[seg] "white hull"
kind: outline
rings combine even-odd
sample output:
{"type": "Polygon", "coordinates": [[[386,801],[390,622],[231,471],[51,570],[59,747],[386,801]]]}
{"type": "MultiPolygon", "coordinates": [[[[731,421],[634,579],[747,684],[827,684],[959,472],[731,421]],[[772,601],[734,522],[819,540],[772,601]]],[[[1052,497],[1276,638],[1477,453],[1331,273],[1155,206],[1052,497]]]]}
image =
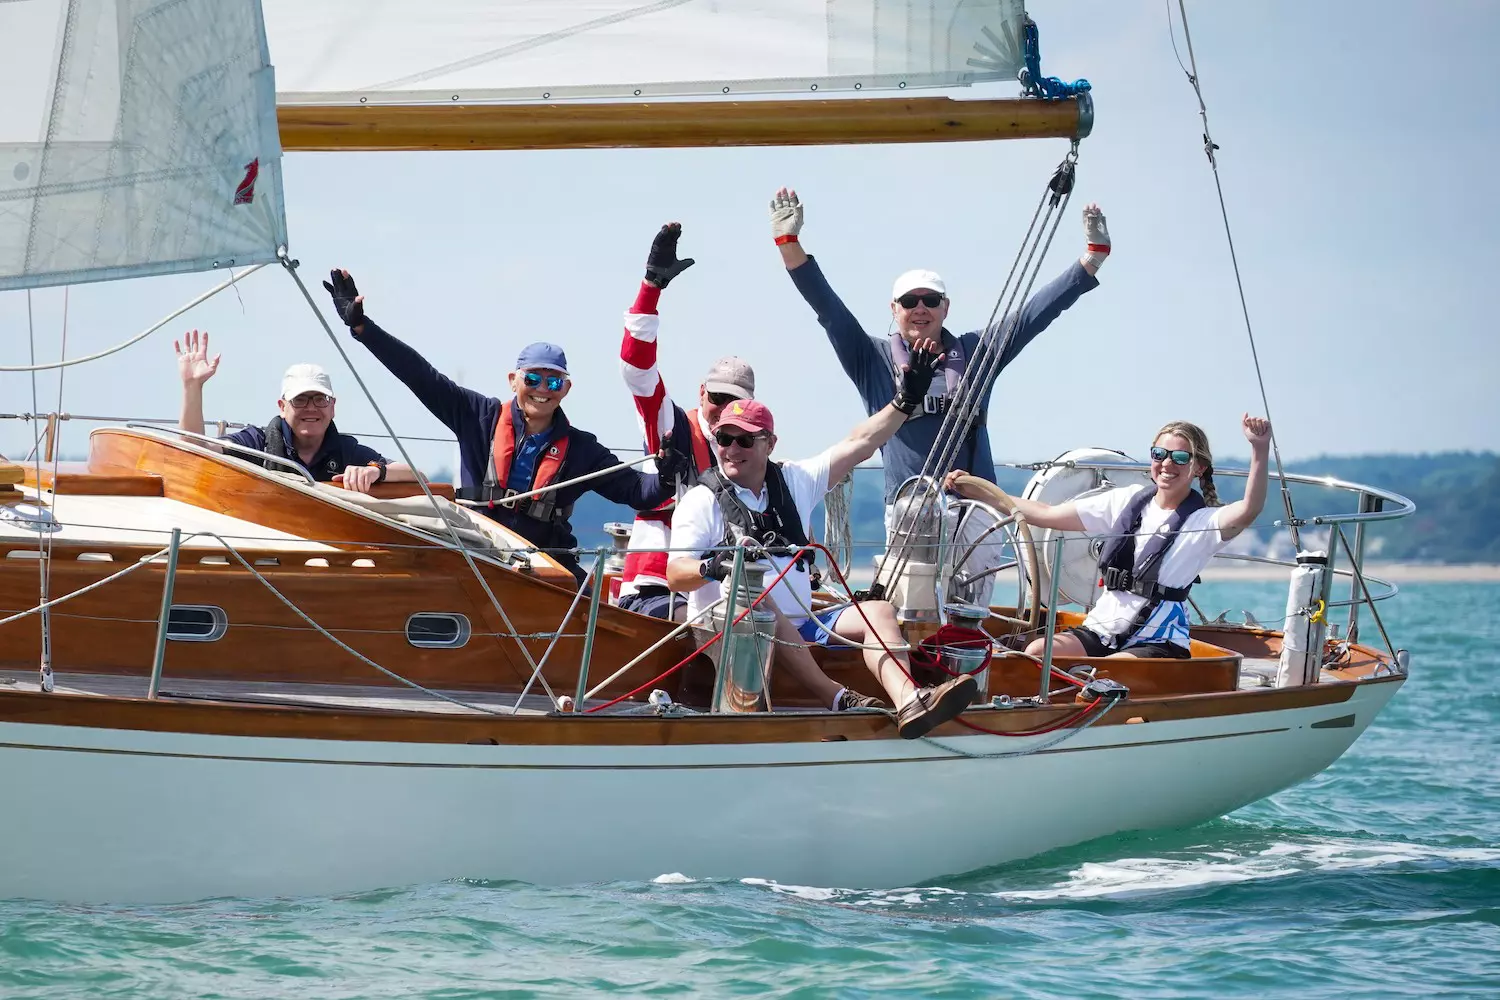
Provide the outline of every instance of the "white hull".
{"type": "MultiPolygon", "coordinates": [[[[1179,721],[1093,727],[1051,751],[1010,759],[948,758],[932,743],[888,740],[790,744],[589,747],[440,745],[197,735],[0,723],[0,898],[161,903],[217,896],[311,895],[468,877],[555,883],[648,879],[672,871],[699,877],[758,877],[796,883],[874,888],[922,883],[1125,830],[1183,826],[1217,816],[1303,780],[1338,759],[1400,685],[1366,683],[1340,704],[1179,721]]],[[[943,740],[972,752],[1013,751],[1043,741],[977,735],[943,740]]]]}

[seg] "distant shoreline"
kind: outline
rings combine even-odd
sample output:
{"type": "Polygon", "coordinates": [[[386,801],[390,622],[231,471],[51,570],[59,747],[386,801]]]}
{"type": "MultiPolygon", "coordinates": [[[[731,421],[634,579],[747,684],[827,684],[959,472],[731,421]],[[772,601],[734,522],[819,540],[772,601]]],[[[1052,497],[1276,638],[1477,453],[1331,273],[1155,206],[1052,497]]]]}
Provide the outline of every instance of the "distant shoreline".
{"type": "MultiPolygon", "coordinates": [[[[1500,582],[1500,564],[1436,564],[1368,561],[1365,565],[1366,575],[1395,582],[1500,582]]],[[[1286,567],[1258,564],[1237,565],[1217,562],[1203,572],[1203,579],[1220,581],[1285,579],[1288,571],[1286,567]]],[[[1340,560],[1335,565],[1335,571],[1348,566],[1340,560]]]]}

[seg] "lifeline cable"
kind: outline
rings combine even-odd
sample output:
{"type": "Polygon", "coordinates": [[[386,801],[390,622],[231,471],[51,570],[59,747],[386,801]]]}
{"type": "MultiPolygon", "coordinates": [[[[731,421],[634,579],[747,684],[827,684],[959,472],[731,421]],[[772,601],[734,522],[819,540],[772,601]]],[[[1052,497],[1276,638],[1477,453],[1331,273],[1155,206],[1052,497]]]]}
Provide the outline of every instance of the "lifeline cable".
{"type": "MultiPolygon", "coordinates": [[[[1203,128],[1204,152],[1211,166],[1244,321],[1262,401],[1267,421],[1271,419],[1270,409],[1234,243],[1215,153],[1219,146],[1212,141],[1209,131],[1206,106],[1201,90],[1186,14],[1184,0],[1178,0],[1191,71],[1184,67],[1184,72],[1197,97],[1203,128]]],[[[1272,421],[1271,441],[1288,526],[1294,546],[1300,550],[1300,533],[1284,471],[1274,428],[1272,421]]],[[[1175,53],[1175,34],[1171,28],[1171,0],[1166,0],[1169,28],[1175,53]]]]}

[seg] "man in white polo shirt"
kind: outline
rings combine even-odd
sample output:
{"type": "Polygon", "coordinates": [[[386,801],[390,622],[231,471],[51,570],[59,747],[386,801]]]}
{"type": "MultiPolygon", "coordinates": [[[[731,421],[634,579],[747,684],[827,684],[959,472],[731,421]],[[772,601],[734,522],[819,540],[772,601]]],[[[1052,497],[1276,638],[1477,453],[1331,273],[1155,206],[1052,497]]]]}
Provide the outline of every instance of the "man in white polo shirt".
{"type": "MultiPolygon", "coordinates": [[[[888,440],[920,403],[937,361],[927,342],[914,351],[893,402],[855,428],[847,438],[811,459],[781,463],[769,461],[776,442],[773,416],[763,403],[751,400],[730,402],[713,427],[719,465],[679,500],[672,524],[674,555],[667,565],[667,581],[674,590],[687,593],[689,617],[707,608],[723,591],[735,553],[723,551],[746,538],[770,547],[806,545],[810,515],[827,490],[888,440]]],[[[811,581],[804,565],[795,565],[766,598],[777,612],[778,664],[835,711],[873,707],[878,701],[838,685],[820,671],[806,645],[830,643],[830,630],[864,647],[865,662],[897,707],[897,724],[902,738],[916,739],[961,713],[977,696],[977,682],[967,675],[919,690],[910,679],[906,644],[889,601],[867,601],[811,614],[811,581]]],[[[769,579],[787,567],[790,557],[765,554],[769,579]]]]}

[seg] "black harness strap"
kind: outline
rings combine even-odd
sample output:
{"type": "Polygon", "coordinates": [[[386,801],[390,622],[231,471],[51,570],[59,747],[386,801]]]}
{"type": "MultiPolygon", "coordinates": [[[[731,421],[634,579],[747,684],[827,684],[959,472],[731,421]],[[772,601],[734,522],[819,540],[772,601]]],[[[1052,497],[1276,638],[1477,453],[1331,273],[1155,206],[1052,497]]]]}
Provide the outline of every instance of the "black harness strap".
{"type": "MultiPolygon", "coordinates": [[[[269,422],[263,429],[265,444],[262,450],[268,454],[286,458],[300,463],[300,457],[289,447],[282,430],[283,420],[279,417],[269,422]]],[[[337,433],[331,422],[326,433],[335,435],[339,446],[334,453],[324,458],[323,468],[308,468],[315,480],[319,478],[319,472],[325,473],[330,480],[333,475],[341,473],[348,465],[353,464],[344,453],[344,438],[337,433]]],[[[287,472],[285,465],[271,460],[264,460],[259,464],[271,471],[287,472]]]]}
{"type": "Polygon", "coordinates": [[[1133,498],[1112,527],[1098,561],[1100,584],[1107,589],[1127,592],[1148,600],[1127,626],[1106,641],[1116,647],[1142,628],[1163,602],[1178,602],[1186,600],[1192,584],[1182,587],[1167,587],[1158,583],[1158,576],[1165,554],[1176,540],[1189,517],[1207,505],[1200,493],[1193,489],[1171,514],[1161,530],[1152,533],[1138,559],[1136,552],[1137,538],[1147,506],[1156,494],[1156,486],[1149,486],[1133,498]]]}
{"type": "MultiPolygon", "coordinates": [[[[733,486],[716,467],[701,474],[699,482],[712,491],[726,523],[726,533],[720,545],[737,546],[742,538],[750,538],[763,546],[774,547],[803,548],[809,543],[799,513],[786,485],[780,463],[769,462],[766,475],[767,505],[765,512],[753,511],[740,500],[733,486]]],[[[803,551],[797,557],[798,566],[805,570],[813,562],[812,553],[803,551]]],[[[703,558],[709,558],[712,553],[704,553],[703,558]]]]}

